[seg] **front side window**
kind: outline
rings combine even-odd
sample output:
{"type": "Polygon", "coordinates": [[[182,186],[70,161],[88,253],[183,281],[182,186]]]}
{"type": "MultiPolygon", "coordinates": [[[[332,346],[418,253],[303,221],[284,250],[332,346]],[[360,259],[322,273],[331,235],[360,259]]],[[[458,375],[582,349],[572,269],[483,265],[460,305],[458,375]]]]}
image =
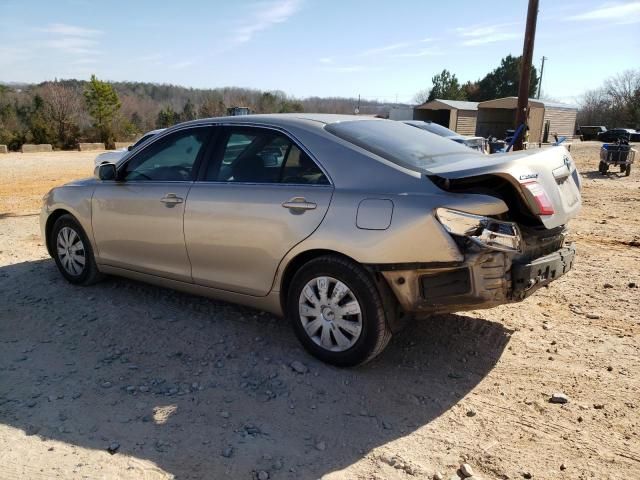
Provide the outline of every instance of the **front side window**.
{"type": "Polygon", "coordinates": [[[250,183],[285,183],[329,185],[328,180],[316,163],[285,135],[269,130],[242,128],[244,129],[230,129],[229,133],[224,137],[219,168],[210,168],[207,172],[205,180],[210,181],[250,183]]]}
{"type": "Polygon", "coordinates": [[[123,179],[129,181],[191,181],[193,177],[193,171],[194,165],[209,135],[210,129],[205,127],[199,127],[177,131],[164,137],[148,146],[125,165],[125,170],[123,174],[123,179]]]}

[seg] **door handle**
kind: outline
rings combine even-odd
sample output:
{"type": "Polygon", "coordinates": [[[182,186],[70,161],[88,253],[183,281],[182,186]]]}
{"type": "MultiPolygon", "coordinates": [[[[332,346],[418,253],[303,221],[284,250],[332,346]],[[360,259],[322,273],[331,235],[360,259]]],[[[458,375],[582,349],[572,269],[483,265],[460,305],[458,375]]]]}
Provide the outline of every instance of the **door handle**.
{"type": "Polygon", "coordinates": [[[312,202],[308,202],[304,197],[293,197],[288,201],[283,203],[282,206],[285,208],[295,210],[312,210],[316,208],[317,204],[312,202]]]}
{"type": "Polygon", "coordinates": [[[183,203],[184,199],[180,197],[173,193],[167,193],[160,201],[166,205],[166,206],[171,207],[177,204],[183,203]]]}

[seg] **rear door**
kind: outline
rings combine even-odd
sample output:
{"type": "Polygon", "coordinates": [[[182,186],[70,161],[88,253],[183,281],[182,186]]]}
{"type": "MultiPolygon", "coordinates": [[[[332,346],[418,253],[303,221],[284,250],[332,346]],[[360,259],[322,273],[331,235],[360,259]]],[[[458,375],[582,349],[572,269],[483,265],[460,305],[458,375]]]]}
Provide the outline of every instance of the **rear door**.
{"type": "Polygon", "coordinates": [[[257,296],[265,296],[270,291],[279,262],[291,248],[311,234],[320,224],[328,208],[333,190],[327,176],[319,166],[303,149],[284,133],[267,128],[249,127],[225,127],[218,138],[215,151],[201,179],[194,184],[187,199],[184,221],[185,238],[194,282],[206,286],[257,296]]]}

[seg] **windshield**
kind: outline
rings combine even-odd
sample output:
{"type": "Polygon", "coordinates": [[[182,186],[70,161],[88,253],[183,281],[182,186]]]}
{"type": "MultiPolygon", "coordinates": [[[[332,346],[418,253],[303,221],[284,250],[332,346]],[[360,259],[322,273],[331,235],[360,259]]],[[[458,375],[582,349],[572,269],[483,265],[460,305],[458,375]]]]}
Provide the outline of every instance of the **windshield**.
{"type": "Polygon", "coordinates": [[[143,143],[147,140],[155,135],[155,133],[147,133],[136,142],[133,144],[132,149],[134,149],[138,146],[143,143]]]}
{"type": "Polygon", "coordinates": [[[441,125],[432,122],[418,121],[407,121],[406,123],[414,127],[422,129],[443,137],[458,136],[457,133],[441,125]]]}
{"type": "Polygon", "coordinates": [[[413,127],[400,122],[388,120],[363,120],[340,122],[326,125],[325,129],[338,137],[394,163],[411,169],[428,170],[431,166],[442,164],[441,156],[458,154],[475,155],[473,151],[462,145],[418,128],[413,127]]]}

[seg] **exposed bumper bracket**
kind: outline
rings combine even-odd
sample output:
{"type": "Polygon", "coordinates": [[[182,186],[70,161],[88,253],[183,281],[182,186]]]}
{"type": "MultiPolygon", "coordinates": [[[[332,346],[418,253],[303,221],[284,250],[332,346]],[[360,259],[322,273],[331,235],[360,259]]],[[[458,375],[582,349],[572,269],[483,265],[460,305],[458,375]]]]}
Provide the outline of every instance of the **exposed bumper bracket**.
{"type": "Polygon", "coordinates": [[[576,251],[575,246],[568,245],[548,255],[538,258],[527,264],[520,264],[514,263],[512,266],[512,283],[513,287],[512,296],[514,300],[521,300],[527,297],[539,288],[550,283],[570,270],[572,267],[576,251]]]}

